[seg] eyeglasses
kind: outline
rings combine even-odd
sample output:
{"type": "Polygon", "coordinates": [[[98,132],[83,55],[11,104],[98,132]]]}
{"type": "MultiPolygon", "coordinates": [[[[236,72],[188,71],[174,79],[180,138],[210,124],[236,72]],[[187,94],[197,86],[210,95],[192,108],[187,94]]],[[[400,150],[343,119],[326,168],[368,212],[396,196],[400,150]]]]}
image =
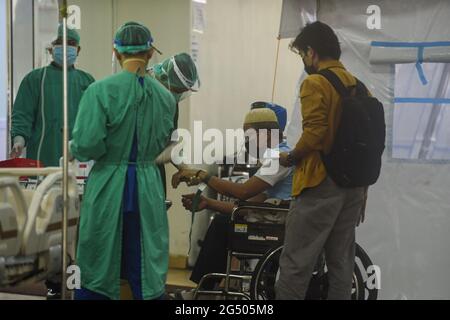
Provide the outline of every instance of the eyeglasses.
{"type": "Polygon", "coordinates": [[[289,49],[294,53],[300,55],[300,50],[296,47],[294,45],[294,41],[292,41],[289,45],[289,49]]]}

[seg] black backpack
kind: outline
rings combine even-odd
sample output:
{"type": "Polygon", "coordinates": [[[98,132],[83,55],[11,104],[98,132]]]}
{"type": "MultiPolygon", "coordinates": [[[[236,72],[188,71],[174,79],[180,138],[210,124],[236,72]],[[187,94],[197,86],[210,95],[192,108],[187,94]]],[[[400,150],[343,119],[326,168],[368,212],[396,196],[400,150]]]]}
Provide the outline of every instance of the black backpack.
{"type": "Polygon", "coordinates": [[[330,154],[321,153],[322,160],[326,168],[328,174],[337,185],[345,188],[366,187],[375,184],[379,177],[381,169],[382,157],[385,147],[386,130],[384,109],[382,103],[375,98],[370,96],[368,91],[364,84],[358,80],[356,87],[346,88],[336,74],[330,70],[326,69],[318,72],[330,82],[342,98],[342,113],[340,121],[330,154]]]}

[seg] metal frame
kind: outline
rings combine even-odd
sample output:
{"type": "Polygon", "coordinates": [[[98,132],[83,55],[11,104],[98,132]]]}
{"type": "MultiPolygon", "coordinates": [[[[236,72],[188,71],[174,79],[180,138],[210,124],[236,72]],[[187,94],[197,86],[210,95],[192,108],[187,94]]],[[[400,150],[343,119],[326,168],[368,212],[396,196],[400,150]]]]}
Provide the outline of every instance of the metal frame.
{"type": "MultiPolygon", "coordinates": [[[[230,290],[230,280],[251,281],[253,275],[240,275],[232,274],[231,266],[232,258],[235,257],[239,260],[243,260],[251,258],[255,258],[257,259],[263,257],[265,253],[257,254],[234,251],[232,248],[227,250],[227,264],[226,273],[212,273],[204,275],[194,291],[193,300],[198,300],[199,295],[218,296],[224,296],[226,298],[230,297],[234,298],[239,297],[247,300],[251,299],[249,294],[244,292],[239,292],[230,290]],[[202,290],[203,283],[207,280],[212,278],[225,279],[225,287],[221,290],[202,290]]],[[[246,205],[235,207],[232,213],[230,223],[231,224],[239,217],[242,210],[274,211],[288,213],[290,209],[264,206],[246,205]]],[[[242,267],[240,272],[244,273],[242,267]]]]}
{"type": "MultiPolygon", "coordinates": [[[[69,201],[68,186],[69,180],[68,151],[68,139],[69,135],[68,128],[68,87],[67,42],[67,0],[58,0],[60,16],[60,21],[63,25],[63,53],[64,57],[63,72],[63,95],[64,133],[63,148],[64,152],[63,177],[63,202],[62,251],[62,264],[61,268],[62,274],[62,299],[66,299],[67,288],[66,284],[67,278],[66,269],[67,265],[68,241],[68,217],[69,201]]],[[[9,133],[11,128],[11,117],[13,105],[14,87],[14,74],[13,55],[14,51],[13,44],[13,27],[12,14],[13,0],[7,1],[7,27],[8,35],[7,39],[8,53],[8,84],[9,88],[8,101],[7,130],[7,154],[11,145],[11,138],[9,133]]],[[[32,0],[32,16],[33,68],[35,64],[34,44],[35,38],[35,27],[34,23],[35,5],[34,0],[32,0]]]]}
{"type": "Polygon", "coordinates": [[[61,268],[62,273],[61,294],[62,301],[66,299],[67,291],[67,275],[66,271],[68,259],[67,260],[68,246],[68,220],[69,198],[68,190],[69,174],[69,167],[68,154],[69,156],[68,143],[69,136],[68,127],[68,73],[67,50],[67,22],[68,14],[67,10],[68,6],[67,0],[59,0],[58,6],[59,4],[60,21],[63,27],[63,107],[63,208],[62,231],[62,264],[61,268]]]}
{"type": "Polygon", "coordinates": [[[10,134],[11,126],[11,118],[13,102],[13,65],[12,61],[13,53],[12,38],[13,34],[12,15],[12,0],[6,1],[7,9],[7,46],[8,50],[7,54],[8,66],[7,70],[8,74],[8,80],[7,113],[6,128],[7,136],[6,151],[6,155],[8,155],[10,150],[11,144],[11,138],[10,134]]]}

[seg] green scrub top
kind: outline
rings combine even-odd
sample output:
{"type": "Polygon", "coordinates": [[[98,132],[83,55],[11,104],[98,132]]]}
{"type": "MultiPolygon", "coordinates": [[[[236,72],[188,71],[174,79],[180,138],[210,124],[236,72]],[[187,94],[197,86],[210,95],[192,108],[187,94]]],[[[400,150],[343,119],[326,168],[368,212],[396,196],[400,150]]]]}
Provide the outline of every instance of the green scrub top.
{"type": "Polygon", "coordinates": [[[159,82],[148,76],[144,77],[143,86],[139,84],[137,75],[125,71],[116,75],[109,77],[90,86],[83,96],[70,145],[71,153],[80,161],[96,160],[89,177],[81,209],[77,262],[81,272],[81,284],[83,288],[102,294],[112,299],[120,299],[120,289],[123,193],[130,153],[136,128],[138,143],[137,168],[138,195],[141,227],[142,268],[141,273],[143,299],[156,299],[164,295],[169,256],[169,240],[168,223],[163,186],[160,173],[154,161],[167,145],[174,127],[174,118],[176,110],[176,103],[171,93],[164,88],[159,82]]]}
{"type": "MultiPolygon", "coordinates": [[[[13,140],[16,136],[23,136],[26,142],[27,154],[27,158],[38,160],[38,150],[42,139],[40,159],[45,166],[59,166],[59,161],[62,156],[63,150],[63,85],[62,81],[63,73],[61,68],[53,63],[47,67],[34,70],[25,77],[22,82],[15,100],[12,112],[12,120],[11,135],[13,140]]],[[[69,136],[73,127],[78,111],[79,103],[84,92],[95,80],[91,75],[83,71],[71,67],[68,71],[68,99],[69,121],[69,136]]]]}

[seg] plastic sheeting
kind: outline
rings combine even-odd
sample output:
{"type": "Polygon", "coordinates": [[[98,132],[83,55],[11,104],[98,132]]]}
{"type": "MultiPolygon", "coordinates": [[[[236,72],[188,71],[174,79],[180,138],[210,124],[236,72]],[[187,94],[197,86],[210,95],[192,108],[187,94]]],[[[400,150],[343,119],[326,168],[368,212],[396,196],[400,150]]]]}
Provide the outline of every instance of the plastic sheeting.
{"type": "Polygon", "coordinates": [[[280,23],[280,27],[279,38],[292,38],[296,37],[299,33],[301,29],[306,23],[314,21],[317,19],[317,5],[316,0],[299,0],[295,1],[283,1],[282,10],[282,15],[280,23]]]}
{"type": "Polygon", "coordinates": [[[421,81],[417,74],[417,68],[415,64],[396,64],[395,87],[395,100],[392,137],[392,157],[396,159],[405,159],[425,161],[450,161],[450,104],[450,99],[446,102],[444,97],[450,97],[450,63],[427,63],[422,66],[424,75],[427,79],[428,85],[422,85],[421,81]]]}
{"type": "MultiPolygon", "coordinates": [[[[450,80],[448,54],[450,47],[443,46],[419,50],[423,43],[450,41],[450,1],[440,0],[355,1],[351,0],[320,0],[318,4],[317,18],[332,26],[338,34],[343,50],[342,61],[347,68],[368,86],[372,93],[384,103],[388,127],[387,144],[382,173],[379,181],[370,190],[365,224],[357,229],[357,241],[367,252],[374,263],[381,268],[380,299],[450,299],[450,293],[450,255],[448,246],[450,242],[450,165],[449,157],[450,97],[450,80]],[[368,21],[373,13],[367,13],[370,5],[377,5],[380,10],[381,29],[368,29],[368,21]],[[420,43],[417,47],[399,48],[395,43],[420,43]],[[377,46],[377,42],[389,42],[388,47],[377,46]]],[[[280,33],[281,37],[294,37],[287,30],[300,30],[305,22],[297,18],[302,14],[298,12],[283,13],[280,33]]],[[[298,103],[287,132],[291,141],[297,139],[302,127],[298,103]]],[[[285,0],[282,8],[299,8],[304,2],[306,12],[310,13],[311,1],[285,0]]]]}

